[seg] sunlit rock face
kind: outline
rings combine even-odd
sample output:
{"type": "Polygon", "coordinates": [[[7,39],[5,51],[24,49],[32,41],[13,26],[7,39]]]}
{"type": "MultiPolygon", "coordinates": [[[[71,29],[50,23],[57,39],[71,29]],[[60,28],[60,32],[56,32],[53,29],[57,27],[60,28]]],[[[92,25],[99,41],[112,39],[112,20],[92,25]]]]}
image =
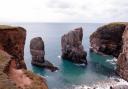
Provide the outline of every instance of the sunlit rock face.
{"type": "Polygon", "coordinates": [[[110,23],[112,24],[105,25],[98,28],[90,37],[91,50],[97,53],[103,54],[112,55],[115,57],[118,57],[119,54],[122,50],[122,35],[126,26],[124,23],[110,23]]]}
{"type": "Polygon", "coordinates": [[[41,37],[36,37],[32,39],[30,43],[30,50],[32,57],[32,61],[30,62],[34,65],[41,67],[47,68],[51,70],[52,71],[58,70],[58,68],[56,67],[51,63],[47,60],[45,60],[45,49],[44,42],[41,37]]]}
{"type": "Polygon", "coordinates": [[[82,44],[83,34],[83,29],[81,28],[76,28],[76,29],[71,31],[66,34],[64,34],[61,38],[62,53],[62,58],[65,59],[69,60],[75,63],[82,64],[82,63],[87,64],[86,56],[87,54],[84,50],[84,48],[82,44]]]}
{"type": "Polygon", "coordinates": [[[123,49],[118,58],[117,65],[117,73],[123,78],[128,81],[128,25],[125,29],[125,30],[122,37],[123,41],[123,44],[122,49],[123,49]]]}
{"type": "Polygon", "coordinates": [[[24,48],[26,36],[26,30],[24,28],[20,27],[14,27],[10,26],[0,25],[0,49],[4,50],[5,51],[14,57],[14,59],[18,59],[16,61],[17,66],[16,64],[17,68],[25,68],[26,70],[26,66],[24,62],[24,50],[23,50],[24,48]]]}
{"type": "Polygon", "coordinates": [[[13,26],[0,25],[0,89],[48,89],[48,87],[46,83],[46,80],[42,77],[36,75],[29,71],[25,70],[26,68],[26,66],[24,62],[24,47],[26,35],[26,30],[24,28],[20,27],[11,27],[13,26]]]}

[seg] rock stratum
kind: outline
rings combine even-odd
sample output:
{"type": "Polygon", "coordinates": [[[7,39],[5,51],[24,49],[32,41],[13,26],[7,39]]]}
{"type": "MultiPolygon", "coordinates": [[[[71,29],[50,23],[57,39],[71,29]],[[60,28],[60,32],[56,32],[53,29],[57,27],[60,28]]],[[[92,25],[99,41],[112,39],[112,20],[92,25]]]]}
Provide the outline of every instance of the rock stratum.
{"type": "Polygon", "coordinates": [[[20,27],[14,27],[10,26],[0,25],[0,89],[48,89],[45,79],[36,75],[31,72],[26,70],[26,67],[23,56],[24,56],[24,47],[26,35],[26,30],[24,28],[20,27]]]}
{"type": "Polygon", "coordinates": [[[21,27],[17,27],[5,26],[1,25],[0,28],[0,49],[5,51],[11,55],[16,59],[17,68],[22,68],[26,69],[26,66],[24,62],[24,57],[23,59],[24,55],[24,49],[23,51],[26,37],[26,31],[25,29],[21,27]]]}
{"type": "Polygon", "coordinates": [[[30,50],[32,57],[32,61],[30,62],[34,65],[45,68],[50,69],[52,72],[58,70],[58,68],[56,67],[51,63],[47,60],[45,60],[45,49],[44,42],[41,37],[36,37],[32,39],[30,43],[30,50]]]}
{"type": "Polygon", "coordinates": [[[118,58],[117,61],[117,66],[116,71],[119,76],[128,81],[128,27],[128,23],[110,23],[112,24],[105,25],[97,29],[90,37],[91,50],[97,53],[110,55],[114,55],[113,56],[118,58]]]}
{"type": "Polygon", "coordinates": [[[87,54],[84,50],[84,48],[82,44],[83,34],[83,29],[81,28],[76,28],[76,29],[71,31],[66,34],[63,35],[61,39],[62,53],[62,58],[65,59],[69,60],[75,63],[81,64],[85,63],[83,64],[87,64],[87,62],[86,58],[87,54]]]}
{"type": "Polygon", "coordinates": [[[99,27],[90,37],[91,50],[97,53],[103,54],[112,55],[115,57],[119,57],[117,56],[121,53],[122,49],[122,35],[126,26],[124,23],[113,23],[109,24],[99,27]]]}
{"type": "Polygon", "coordinates": [[[118,58],[117,65],[117,73],[123,78],[128,81],[128,25],[123,33],[122,40],[123,40],[122,51],[120,54],[118,58]]]}

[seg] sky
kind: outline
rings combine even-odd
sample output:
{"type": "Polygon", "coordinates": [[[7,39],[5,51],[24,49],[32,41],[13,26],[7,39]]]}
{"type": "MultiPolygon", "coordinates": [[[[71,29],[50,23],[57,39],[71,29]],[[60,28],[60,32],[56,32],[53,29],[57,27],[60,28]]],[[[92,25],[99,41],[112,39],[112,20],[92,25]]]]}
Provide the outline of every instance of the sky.
{"type": "Polygon", "coordinates": [[[0,0],[0,12],[1,10],[0,17],[0,22],[82,22],[80,23],[87,22],[101,23],[112,22],[118,22],[116,21],[124,22],[128,21],[128,0],[0,0]]]}

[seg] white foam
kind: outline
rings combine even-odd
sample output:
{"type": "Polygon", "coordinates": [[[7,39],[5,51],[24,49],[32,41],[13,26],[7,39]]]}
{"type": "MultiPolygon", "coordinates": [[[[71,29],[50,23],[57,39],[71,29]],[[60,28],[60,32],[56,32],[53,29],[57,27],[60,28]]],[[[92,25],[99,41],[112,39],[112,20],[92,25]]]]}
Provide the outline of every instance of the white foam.
{"type": "Polygon", "coordinates": [[[60,55],[56,56],[60,59],[61,59],[61,56],[60,55]]]}
{"type": "Polygon", "coordinates": [[[106,62],[108,62],[113,65],[115,65],[117,61],[118,60],[114,57],[113,59],[107,59],[106,62]]]}
{"type": "Polygon", "coordinates": [[[112,77],[108,79],[103,81],[100,81],[96,83],[91,86],[83,85],[73,85],[76,87],[73,89],[95,89],[93,88],[98,89],[110,89],[110,86],[125,85],[128,85],[128,82],[120,78],[116,78],[112,77]]]}

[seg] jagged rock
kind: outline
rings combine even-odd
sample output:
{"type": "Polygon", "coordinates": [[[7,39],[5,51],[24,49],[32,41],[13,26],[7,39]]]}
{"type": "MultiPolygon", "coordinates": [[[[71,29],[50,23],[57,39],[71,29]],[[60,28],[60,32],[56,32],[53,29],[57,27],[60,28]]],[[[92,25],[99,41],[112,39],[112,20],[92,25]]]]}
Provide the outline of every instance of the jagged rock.
{"type": "Polygon", "coordinates": [[[25,68],[26,70],[26,66],[24,62],[24,57],[23,59],[24,55],[24,50],[23,50],[24,48],[26,36],[26,30],[24,28],[20,27],[14,27],[10,26],[0,25],[0,49],[4,50],[5,51],[11,55],[16,59],[17,59],[16,64],[17,64],[17,68],[25,68]]]}
{"type": "Polygon", "coordinates": [[[90,37],[91,50],[97,53],[103,54],[112,55],[116,57],[118,57],[118,56],[122,49],[121,46],[122,48],[122,35],[126,26],[126,24],[124,23],[110,23],[112,24],[105,25],[101,27],[98,28],[90,37]]]}
{"type": "Polygon", "coordinates": [[[44,58],[45,54],[44,43],[41,37],[35,37],[37,38],[33,38],[30,43],[30,50],[32,57],[32,62],[30,62],[34,65],[46,68],[50,69],[52,71],[58,70],[58,68],[53,65],[53,64],[46,60],[45,61],[45,56],[44,58]]]}
{"type": "Polygon", "coordinates": [[[0,89],[31,89],[48,89],[48,87],[44,78],[36,75],[29,71],[25,70],[26,68],[26,66],[23,59],[24,51],[24,47],[26,35],[26,32],[24,28],[20,27],[14,27],[10,26],[0,25],[0,89]],[[26,81],[28,81],[23,78],[26,76],[26,78],[30,80],[31,82],[32,83],[28,86],[21,86],[19,85],[24,85],[19,83],[20,82],[24,82],[24,80],[26,81]],[[18,78],[11,77],[9,76],[15,76],[18,78]],[[18,75],[22,73],[25,75],[18,75]],[[19,73],[14,72],[14,70],[18,72],[19,73]],[[21,80],[18,79],[22,79],[23,80],[21,80]],[[19,81],[18,81],[16,80],[20,80],[19,81]],[[13,72],[15,73],[12,73],[13,72]]]}
{"type": "Polygon", "coordinates": [[[128,81],[128,26],[127,26],[124,32],[122,37],[123,41],[123,46],[122,47],[123,49],[118,58],[117,65],[117,73],[123,78],[128,81]]]}
{"type": "Polygon", "coordinates": [[[110,89],[128,89],[128,85],[118,85],[116,86],[115,86],[112,87],[111,85],[110,89]]]}
{"type": "Polygon", "coordinates": [[[62,53],[62,58],[65,59],[69,60],[75,63],[82,64],[82,63],[87,64],[87,62],[86,58],[87,54],[84,50],[84,48],[82,44],[83,35],[83,31],[82,28],[78,28],[74,30],[69,32],[69,33],[63,35],[61,39],[62,53]]]}

